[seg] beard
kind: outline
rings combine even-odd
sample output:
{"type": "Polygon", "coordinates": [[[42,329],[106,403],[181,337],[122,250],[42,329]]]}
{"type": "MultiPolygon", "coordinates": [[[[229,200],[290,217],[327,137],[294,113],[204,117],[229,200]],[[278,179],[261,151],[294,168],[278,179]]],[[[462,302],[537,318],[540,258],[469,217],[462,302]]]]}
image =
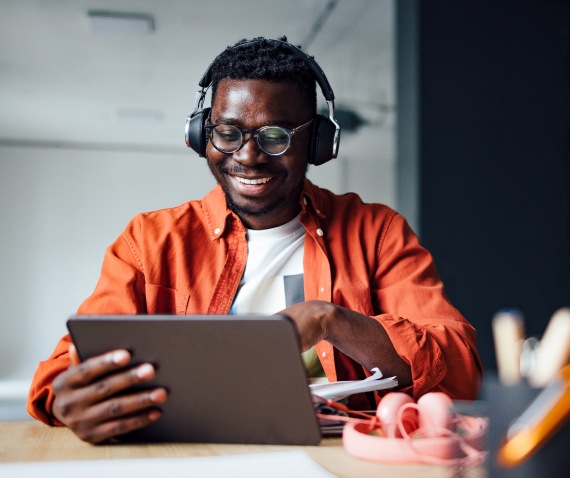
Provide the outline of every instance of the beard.
{"type": "Polygon", "coordinates": [[[242,216],[260,217],[271,213],[287,202],[288,199],[284,196],[279,197],[272,203],[263,207],[254,209],[254,208],[243,207],[235,203],[233,199],[229,193],[223,185],[222,187],[223,191],[224,191],[228,208],[237,215],[241,217],[242,216]]]}
{"type": "MultiPolygon", "coordinates": [[[[290,194],[283,194],[275,198],[273,202],[263,205],[258,205],[254,204],[251,206],[237,204],[234,200],[229,190],[224,182],[219,179],[232,174],[245,173],[247,169],[240,164],[234,165],[231,169],[227,167],[223,163],[215,165],[208,160],[208,165],[212,173],[220,185],[225,195],[228,208],[233,212],[240,217],[244,216],[248,217],[259,217],[271,214],[292,201],[299,201],[304,182],[300,181],[294,191],[290,194]]],[[[288,171],[274,166],[269,168],[267,165],[260,165],[251,169],[255,169],[257,175],[264,176],[271,176],[275,177],[274,181],[285,181],[288,175],[288,171]]],[[[308,163],[305,170],[305,176],[308,169],[308,163]]]]}

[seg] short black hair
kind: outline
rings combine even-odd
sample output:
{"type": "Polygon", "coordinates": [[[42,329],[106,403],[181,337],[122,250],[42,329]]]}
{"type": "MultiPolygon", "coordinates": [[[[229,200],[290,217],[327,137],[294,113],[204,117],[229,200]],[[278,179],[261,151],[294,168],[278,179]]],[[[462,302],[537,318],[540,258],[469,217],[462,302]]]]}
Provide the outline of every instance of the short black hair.
{"type": "Polygon", "coordinates": [[[276,41],[262,37],[258,37],[251,40],[244,39],[231,46],[227,47],[214,61],[211,66],[212,92],[212,103],[214,102],[218,84],[225,79],[243,80],[248,79],[259,79],[278,82],[294,82],[299,86],[302,99],[315,113],[317,108],[316,87],[316,79],[314,73],[305,61],[294,54],[283,42],[287,42],[287,38],[283,36],[276,41]]]}

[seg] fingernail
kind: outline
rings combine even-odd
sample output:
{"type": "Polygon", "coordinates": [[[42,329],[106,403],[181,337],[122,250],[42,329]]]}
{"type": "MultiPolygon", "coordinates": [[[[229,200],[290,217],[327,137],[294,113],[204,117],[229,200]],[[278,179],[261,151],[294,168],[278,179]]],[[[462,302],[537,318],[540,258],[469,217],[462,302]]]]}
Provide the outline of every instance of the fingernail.
{"type": "Polygon", "coordinates": [[[129,353],[123,350],[118,350],[120,351],[113,352],[111,358],[112,362],[117,365],[121,365],[126,363],[129,359],[130,357],[129,353]]]}
{"type": "Polygon", "coordinates": [[[153,390],[150,394],[150,399],[155,403],[161,403],[165,401],[167,397],[167,396],[166,392],[162,389],[156,389],[158,390],[153,390]]]}
{"type": "Polygon", "coordinates": [[[161,412],[157,410],[153,410],[149,412],[148,417],[149,419],[153,421],[157,420],[161,416],[161,412]]]}
{"type": "Polygon", "coordinates": [[[142,379],[149,378],[154,374],[154,369],[152,365],[148,364],[144,364],[140,366],[139,366],[136,373],[138,377],[142,379]]]}

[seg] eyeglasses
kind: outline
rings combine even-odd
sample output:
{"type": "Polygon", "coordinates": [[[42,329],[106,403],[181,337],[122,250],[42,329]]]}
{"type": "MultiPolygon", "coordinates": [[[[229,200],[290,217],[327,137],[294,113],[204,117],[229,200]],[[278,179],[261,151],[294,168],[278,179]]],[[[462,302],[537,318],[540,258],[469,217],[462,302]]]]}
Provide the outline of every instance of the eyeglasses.
{"type": "Polygon", "coordinates": [[[233,153],[242,148],[246,141],[245,134],[252,134],[259,148],[265,153],[272,156],[284,154],[289,148],[294,135],[308,127],[313,122],[313,118],[306,123],[298,127],[291,129],[278,126],[264,126],[255,130],[251,129],[241,128],[233,125],[223,124],[208,124],[204,126],[208,134],[213,146],[220,152],[228,154],[233,153]]]}

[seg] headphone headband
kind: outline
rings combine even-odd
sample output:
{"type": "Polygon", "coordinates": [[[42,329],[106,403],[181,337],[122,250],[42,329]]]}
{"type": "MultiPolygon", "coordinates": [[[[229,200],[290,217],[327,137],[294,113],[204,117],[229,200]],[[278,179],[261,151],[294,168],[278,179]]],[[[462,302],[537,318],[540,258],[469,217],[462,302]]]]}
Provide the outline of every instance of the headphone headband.
{"type": "MultiPolygon", "coordinates": [[[[335,101],[334,93],[323,71],[313,58],[301,49],[294,45],[280,40],[272,39],[263,39],[268,43],[285,47],[298,58],[304,61],[312,70],[324,96],[327,101],[335,101]]],[[[212,79],[211,71],[214,64],[217,60],[224,52],[222,52],[212,61],[203,75],[199,83],[199,87],[207,89],[211,85],[212,79]]],[[[251,40],[229,48],[231,49],[236,49],[245,48],[253,44],[261,42],[263,40],[251,40]]]]}

